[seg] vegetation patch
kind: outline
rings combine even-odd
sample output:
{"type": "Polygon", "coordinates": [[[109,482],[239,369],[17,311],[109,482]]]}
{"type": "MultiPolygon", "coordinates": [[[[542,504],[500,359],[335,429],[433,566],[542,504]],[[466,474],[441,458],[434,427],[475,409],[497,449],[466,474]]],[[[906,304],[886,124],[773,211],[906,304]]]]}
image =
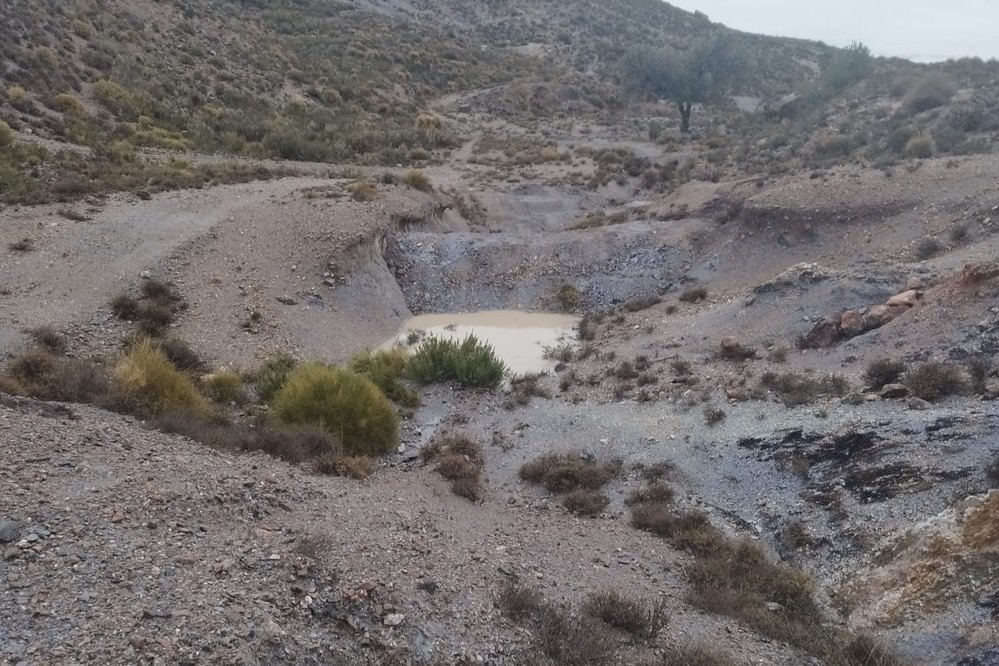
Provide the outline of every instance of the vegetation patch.
{"type": "Polygon", "coordinates": [[[269,403],[284,385],[298,364],[295,359],[287,355],[279,355],[265,362],[263,366],[254,373],[252,380],[254,389],[262,402],[269,403]]]}
{"type": "Polygon", "coordinates": [[[881,358],[873,361],[868,365],[865,371],[864,376],[865,381],[874,389],[881,389],[886,385],[896,383],[901,379],[907,368],[907,364],[903,361],[886,358],[881,358]]]}
{"type": "Polygon", "coordinates": [[[205,376],[202,380],[205,394],[213,401],[224,404],[232,403],[237,405],[246,401],[243,389],[243,380],[239,373],[231,371],[220,371],[205,376]]]}
{"type": "MultiPolygon", "coordinates": [[[[512,409],[519,406],[527,406],[533,397],[539,397],[545,399],[551,398],[550,392],[541,386],[540,381],[545,375],[543,374],[530,374],[512,378],[510,382],[510,394],[504,402],[504,406],[508,409],[512,409]]],[[[547,356],[548,349],[544,350],[547,356]]]]}
{"type": "Polygon", "coordinates": [[[496,355],[492,346],[479,340],[476,336],[470,335],[460,342],[433,335],[423,339],[419,346],[409,359],[409,370],[412,377],[418,382],[425,383],[456,381],[464,386],[493,388],[498,387],[507,371],[507,367],[496,355]]]}
{"type": "Polygon", "coordinates": [[[668,623],[668,616],[664,601],[660,600],[650,604],[642,600],[628,596],[616,590],[609,589],[591,593],[586,597],[583,607],[584,612],[614,628],[646,640],[655,640],[668,623]]]}
{"type": "Polygon", "coordinates": [[[379,456],[392,452],[398,444],[399,417],[391,403],[372,381],[350,370],[310,362],[296,368],[272,398],[271,407],[276,418],[286,423],[309,424],[322,427],[340,440],[347,455],[379,456]]]}
{"type": "Polygon", "coordinates": [[[699,643],[685,643],[667,646],[660,662],[657,663],[661,666],[738,666],[738,662],[731,656],[705,644],[699,643]]]}
{"type": "Polygon", "coordinates": [[[577,489],[567,493],[562,500],[563,506],[572,513],[579,516],[596,516],[603,512],[609,503],[609,498],[604,494],[594,490],[584,489],[577,489]]]}
{"type": "Polygon", "coordinates": [[[424,172],[414,169],[410,169],[404,173],[402,181],[407,187],[424,192],[428,192],[432,191],[433,187],[429,178],[424,172]]]}
{"type": "Polygon", "coordinates": [[[544,455],[526,463],[519,469],[519,475],[522,480],[543,486],[552,493],[567,493],[580,489],[595,491],[601,488],[620,474],[621,466],[618,462],[600,462],[573,452],[558,452],[544,455]]]}
{"type": "Polygon", "coordinates": [[[394,348],[390,350],[364,351],[357,354],[349,362],[349,369],[370,379],[390,400],[401,406],[412,408],[420,405],[420,398],[418,393],[406,385],[405,381],[409,375],[409,371],[407,355],[402,349],[394,348]]]}
{"type": "Polygon", "coordinates": [[[167,411],[186,410],[197,412],[209,412],[208,405],[191,380],[174,366],[163,352],[152,341],[144,340],[135,345],[118,366],[116,374],[132,395],[134,395],[150,414],[160,414],[167,411]]]}
{"type": "Polygon", "coordinates": [[[959,394],[966,390],[966,382],[960,367],[951,363],[940,361],[931,361],[919,365],[906,372],[903,378],[903,382],[916,397],[932,402],[954,395],[959,394]]]}
{"type": "Polygon", "coordinates": [[[849,391],[849,383],[842,375],[834,374],[817,376],[794,373],[776,373],[768,371],[762,375],[759,384],[758,391],[763,394],[767,391],[772,391],[787,406],[796,406],[813,402],[821,396],[826,395],[843,396],[849,391]]]}
{"type": "Polygon", "coordinates": [[[479,501],[483,498],[482,475],[485,463],[484,452],[481,444],[462,433],[449,433],[434,438],[421,449],[421,457],[425,466],[434,462],[436,471],[445,479],[451,482],[452,493],[475,502],[479,501]]]}
{"type": "Polygon", "coordinates": [[[733,540],[711,524],[706,515],[699,512],[676,512],[668,505],[668,496],[660,499],[650,494],[632,505],[631,525],[669,539],[672,544],[693,554],[695,559],[687,567],[686,572],[691,584],[689,597],[692,604],[710,612],[737,618],[764,636],[785,642],[836,666],[893,665],[900,663],[876,644],[863,637],[853,636],[828,625],[813,597],[814,584],[804,572],[771,559],[762,546],[747,539],[733,540]]]}
{"type": "Polygon", "coordinates": [[[681,302],[690,303],[692,304],[700,302],[706,299],[709,293],[707,287],[701,286],[696,286],[684,290],[678,297],[681,302]]]}

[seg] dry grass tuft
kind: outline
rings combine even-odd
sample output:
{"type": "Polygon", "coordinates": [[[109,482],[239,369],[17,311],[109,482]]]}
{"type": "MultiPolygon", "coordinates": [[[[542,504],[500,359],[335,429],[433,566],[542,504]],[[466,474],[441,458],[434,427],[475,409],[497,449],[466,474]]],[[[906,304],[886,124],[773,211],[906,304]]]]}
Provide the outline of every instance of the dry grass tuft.
{"type": "Polygon", "coordinates": [[[68,343],[65,337],[51,326],[39,326],[28,331],[29,336],[40,346],[45,349],[50,353],[56,355],[64,355],[68,349],[68,343]]]}
{"type": "Polygon", "coordinates": [[[959,367],[951,363],[939,361],[929,361],[911,369],[903,376],[903,382],[916,397],[932,402],[963,392],[967,388],[964,377],[959,367]]]}
{"type": "Polygon", "coordinates": [[[482,473],[485,465],[484,450],[481,444],[462,433],[447,433],[434,438],[421,450],[421,457],[425,465],[436,462],[436,471],[445,479],[451,482],[451,492],[476,503],[483,498],[482,473]]]}
{"type": "Polygon", "coordinates": [[[566,494],[563,498],[563,506],[574,514],[581,516],[595,516],[600,514],[606,508],[609,503],[609,499],[603,494],[597,491],[582,489],[577,489],[566,494]]]}
{"type": "Polygon", "coordinates": [[[655,640],[668,623],[668,618],[664,602],[660,600],[651,605],[639,599],[629,597],[615,590],[604,590],[587,595],[583,608],[585,613],[602,621],[612,627],[646,640],[655,640]]]}
{"type": "Polygon", "coordinates": [[[531,618],[541,610],[544,604],[543,596],[534,588],[527,585],[508,581],[501,589],[497,601],[497,605],[506,616],[516,621],[521,621],[531,618]]]}
{"type": "Polygon", "coordinates": [[[701,286],[696,286],[684,290],[678,297],[681,302],[690,303],[692,304],[700,302],[706,299],[709,293],[707,287],[701,286]]]}
{"type": "Polygon", "coordinates": [[[402,180],[405,185],[410,188],[425,192],[430,192],[433,188],[429,178],[422,171],[415,169],[409,169],[403,176],[402,180]]]}
{"type": "Polygon", "coordinates": [[[898,382],[907,369],[907,364],[903,361],[884,358],[873,360],[868,366],[865,371],[864,376],[865,381],[874,389],[881,389],[886,385],[898,382]]]}
{"type": "Polygon", "coordinates": [[[734,658],[707,645],[700,643],[682,644],[668,646],[663,654],[662,661],[658,662],[659,666],[739,666],[734,658]]]}
{"type": "Polygon", "coordinates": [[[366,479],[373,475],[377,468],[377,463],[373,458],[366,456],[347,456],[332,454],[328,454],[317,459],[316,464],[316,470],[322,474],[335,475],[360,480],[366,479]]]}
{"type": "Polygon", "coordinates": [[[586,458],[577,453],[569,452],[558,452],[544,455],[523,465],[519,471],[520,478],[526,481],[544,486],[548,491],[556,493],[566,493],[577,489],[598,490],[620,474],[621,465],[613,462],[598,462],[586,458]]]}

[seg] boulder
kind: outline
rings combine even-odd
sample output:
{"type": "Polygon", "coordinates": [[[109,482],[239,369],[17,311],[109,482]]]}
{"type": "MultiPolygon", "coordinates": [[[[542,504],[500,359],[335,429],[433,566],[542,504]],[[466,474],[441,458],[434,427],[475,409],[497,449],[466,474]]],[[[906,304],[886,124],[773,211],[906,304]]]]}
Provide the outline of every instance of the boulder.
{"type": "Polygon", "coordinates": [[[882,399],[898,399],[907,397],[909,394],[909,390],[905,385],[895,383],[891,384],[887,384],[880,390],[879,395],[882,399]]]}
{"type": "Polygon", "coordinates": [[[830,347],[834,345],[840,340],[841,334],[838,322],[831,321],[824,318],[818,321],[812,329],[805,337],[802,344],[803,348],[817,348],[830,347]]]}
{"type": "Polygon", "coordinates": [[[886,303],[887,306],[892,307],[902,306],[911,307],[915,305],[918,300],[922,297],[922,293],[919,290],[911,289],[891,297],[886,303]]]}
{"type": "Polygon", "coordinates": [[[865,330],[871,330],[881,327],[893,319],[900,312],[891,310],[893,309],[885,305],[880,305],[869,308],[863,316],[865,330]]]}
{"type": "Polygon", "coordinates": [[[847,310],[841,314],[839,324],[840,332],[843,337],[854,337],[859,335],[866,331],[865,320],[862,314],[854,310],[847,310]]]}

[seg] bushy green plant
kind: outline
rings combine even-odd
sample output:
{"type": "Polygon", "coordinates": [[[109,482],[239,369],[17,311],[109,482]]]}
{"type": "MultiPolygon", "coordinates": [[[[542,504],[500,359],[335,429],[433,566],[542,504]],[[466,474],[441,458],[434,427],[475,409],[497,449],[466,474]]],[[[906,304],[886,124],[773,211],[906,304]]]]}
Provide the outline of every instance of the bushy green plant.
{"type": "Polygon", "coordinates": [[[14,133],[10,126],[4,121],[0,120],[0,147],[5,147],[10,145],[13,143],[14,133]]]}
{"type": "Polygon", "coordinates": [[[157,414],[167,411],[187,409],[202,412],[208,412],[208,404],[189,378],[177,369],[154,343],[148,340],[142,340],[131,349],[118,366],[117,375],[123,384],[150,413],[157,414]]]}
{"type": "Polygon", "coordinates": [[[351,359],[349,366],[351,370],[365,376],[377,385],[388,398],[400,405],[407,407],[416,407],[419,403],[419,395],[404,383],[403,379],[408,376],[408,358],[403,350],[396,348],[391,350],[369,351],[360,352],[351,359]]]}
{"type": "Polygon", "coordinates": [[[260,400],[264,402],[269,402],[285,383],[297,364],[294,358],[286,355],[280,355],[265,362],[263,366],[256,372],[254,379],[253,386],[260,400]]]}
{"type": "Polygon", "coordinates": [[[391,403],[372,381],[352,371],[317,363],[308,363],[295,369],[274,396],[271,403],[274,415],[280,420],[290,423],[318,425],[338,436],[343,444],[344,452],[349,455],[382,455],[393,451],[398,443],[399,417],[391,403]]]}
{"type": "Polygon", "coordinates": [[[237,373],[232,371],[220,371],[206,376],[203,381],[205,391],[207,395],[217,402],[223,403],[236,402],[241,402],[243,395],[243,384],[241,376],[237,373]]]}
{"type": "Polygon", "coordinates": [[[465,386],[494,388],[499,385],[507,371],[507,367],[496,355],[492,346],[479,340],[476,336],[470,335],[460,342],[436,336],[426,337],[409,360],[410,375],[417,381],[424,383],[456,381],[465,386]]]}

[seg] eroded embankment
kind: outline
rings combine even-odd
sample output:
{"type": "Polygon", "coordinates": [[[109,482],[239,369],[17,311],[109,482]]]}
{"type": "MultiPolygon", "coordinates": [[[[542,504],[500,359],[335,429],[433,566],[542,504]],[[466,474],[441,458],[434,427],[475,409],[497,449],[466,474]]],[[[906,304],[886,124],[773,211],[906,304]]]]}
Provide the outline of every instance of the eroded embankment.
{"type": "Polygon", "coordinates": [[[668,234],[661,233],[654,222],[637,222],[592,230],[545,233],[486,234],[462,233],[443,234],[416,233],[391,235],[385,257],[410,307],[415,313],[499,309],[604,311],[637,296],[657,295],[675,288],[689,268],[689,257],[668,234]]]}

